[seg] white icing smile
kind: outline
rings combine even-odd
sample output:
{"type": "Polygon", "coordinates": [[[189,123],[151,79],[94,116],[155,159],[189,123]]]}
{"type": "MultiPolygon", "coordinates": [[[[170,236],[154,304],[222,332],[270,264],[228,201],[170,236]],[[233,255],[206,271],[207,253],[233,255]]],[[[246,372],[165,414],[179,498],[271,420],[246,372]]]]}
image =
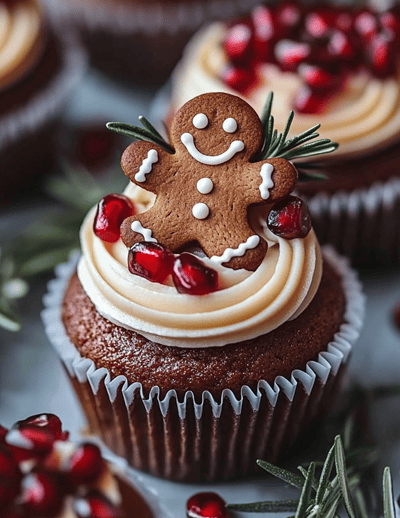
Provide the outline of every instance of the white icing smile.
{"type": "Polygon", "coordinates": [[[197,150],[196,145],[195,147],[193,136],[189,133],[185,133],[181,135],[181,140],[184,145],[191,156],[197,161],[203,164],[208,165],[219,165],[224,163],[228,161],[237,153],[243,150],[245,146],[243,142],[239,140],[233,141],[230,145],[228,149],[220,155],[212,156],[203,154],[197,150]]]}

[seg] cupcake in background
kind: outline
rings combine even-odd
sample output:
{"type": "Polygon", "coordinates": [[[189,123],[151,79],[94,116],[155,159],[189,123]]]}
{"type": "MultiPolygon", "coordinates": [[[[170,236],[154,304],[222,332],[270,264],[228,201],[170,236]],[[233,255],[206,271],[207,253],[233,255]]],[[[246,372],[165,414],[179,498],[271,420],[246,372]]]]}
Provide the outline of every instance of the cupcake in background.
{"type": "Polygon", "coordinates": [[[184,47],[192,34],[204,23],[211,20],[221,20],[247,13],[256,4],[256,0],[199,0],[195,2],[188,0],[44,0],[54,16],[78,25],[82,30],[83,37],[89,49],[93,64],[117,79],[135,83],[160,84],[167,78],[180,58],[184,47]]]}
{"type": "MultiPolygon", "coordinates": [[[[93,432],[134,467],[162,477],[183,481],[227,479],[252,473],[257,457],[274,462],[287,451],[300,432],[329,409],[338,392],[349,356],[362,324],[363,300],[358,281],[345,262],[330,249],[321,252],[305,203],[290,194],[297,181],[297,169],[284,156],[294,159],[303,149],[287,142],[287,135],[273,136],[270,99],[262,124],[255,111],[244,101],[227,93],[202,94],[182,107],[173,120],[169,145],[146,119],[141,118],[144,128],[111,122],[108,127],[141,140],[130,145],[122,156],[122,168],[131,181],[123,195],[109,194],[87,216],[81,230],[82,255],[76,271],[76,259],[60,266],[44,300],[43,318],[47,334],[65,366],[93,432]]],[[[334,151],[334,143],[308,142],[309,153],[334,151]]]]}
{"type": "Polygon", "coordinates": [[[353,259],[358,265],[398,261],[400,257],[400,232],[397,222],[400,216],[400,154],[398,145],[400,138],[400,85],[398,53],[400,45],[400,8],[385,9],[382,1],[374,10],[359,2],[342,7],[320,3],[304,3],[290,0],[256,7],[249,16],[226,23],[216,23],[202,29],[187,46],[182,60],[174,72],[172,86],[172,104],[175,111],[190,98],[208,91],[224,91],[241,95],[260,113],[268,91],[275,91],[274,116],[278,129],[283,130],[289,108],[296,112],[291,131],[298,134],[317,123],[321,123],[320,137],[328,137],[339,143],[339,151],[324,158],[323,171],[329,176],[326,182],[308,182],[299,186],[298,191],[308,202],[313,218],[313,224],[321,243],[328,242],[353,259]]]}
{"type": "Polygon", "coordinates": [[[86,68],[85,54],[71,33],[50,27],[39,3],[34,0],[0,1],[0,154],[2,166],[0,203],[6,201],[10,195],[28,189],[38,175],[51,169],[53,163],[55,146],[53,140],[54,128],[70,94],[83,76],[86,68]]]}
{"type": "Polygon", "coordinates": [[[59,518],[127,518],[138,515],[142,518],[152,518],[153,514],[140,492],[129,483],[122,469],[104,460],[97,445],[90,442],[75,443],[69,440],[69,433],[62,430],[60,419],[55,414],[39,414],[17,422],[9,430],[0,425],[0,513],[3,518],[29,518],[36,517],[59,518]]]}

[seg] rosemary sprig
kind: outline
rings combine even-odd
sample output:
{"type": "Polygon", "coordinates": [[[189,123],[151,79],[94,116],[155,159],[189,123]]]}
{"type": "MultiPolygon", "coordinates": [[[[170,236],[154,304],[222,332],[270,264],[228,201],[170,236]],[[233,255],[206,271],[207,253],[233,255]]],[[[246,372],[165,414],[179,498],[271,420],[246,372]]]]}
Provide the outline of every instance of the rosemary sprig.
{"type": "Polygon", "coordinates": [[[329,139],[321,139],[311,142],[309,142],[320,135],[315,131],[319,129],[320,123],[296,136],[287,139],[294,116],[293,110],[290,112],[283,133],[279,133],[274,127],[274,118],[271,113],[273,100],[273,93],[269,92],[262,114],[261,119],[264,131],[264,142],[261,154],[261,159],[266,159],[276,157],[291,159],[302,158],[324,154],[332,152],[337,149],[338,144],[333,142],[329,139]]]}
{"type": "Polygon", "coordinates": [[[109,130],[140,140],[152,142],[158,145],[166,151],[170,153],[175,153],[173,148],[144,116],[139,116],[139,120],[143,126],[143,128],[126,123],[120,122],[109,122],[105,125],[109,130]]]}

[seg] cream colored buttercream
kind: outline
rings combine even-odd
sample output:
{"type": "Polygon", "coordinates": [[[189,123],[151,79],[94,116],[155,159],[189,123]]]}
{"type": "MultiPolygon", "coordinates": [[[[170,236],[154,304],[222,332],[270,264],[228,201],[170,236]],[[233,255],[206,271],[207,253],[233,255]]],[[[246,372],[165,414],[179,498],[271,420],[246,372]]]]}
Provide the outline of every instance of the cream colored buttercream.
{"type": "Polygon", "coordinates": [[[42,13],[37,3],[33,0],[26,0],[19,2],[8,4],[0,3],[0,91],[6,89],[19,80],[33,68],[42,54],[45,37],[42,22],[42,13]]]}
{"type": "MultiPolygon", "coordinates": [[[[130,273],[127,268],[127,250],[120,240],[115,244],[105,243],[94,235],[93,224],[96,208],[89,213],[83,224],[81,231],[82,257],[78,266],[79,278],[86,292],[100,314],[116,324],[138,332],[148,338],[165,345],[184,347],[199,347],[220,346],[249,339],[271,331],[290,319],[294,318],[307,307],[319,286],[322,270],[321,252],[313,230],[305,239],[285,240],[270,233],[265,225],[265,207],[255,210],[252,216],[252,227],[269,242],[269,248],[264,260],[255,272],[218,267],[222,289],[209,295],[195,296],[178,293],[174,286],[154,283],[130,273]]],[[[154,196],[131,184],[125,192],[134,202],[140,211],[146,210],[153,202],[154,196]]]]}
{"type": "MultiPolygon", "coordinates": [[[[316,124],[321,123],[320,136],[339,143],[339,149],[332,155],[327,155],[324,159],[336,159],[352,155],[367,154],[379,148],[384,147],[400,138],[400,77],[382,80],[370,77],[366,72],[359,72],[350,79],[345,87],[330,104],[325,113],[316,115],[297,114],[292,124],[291,134],[297,134],[316,124]]],[[[224,38],[225,26],[217,22],[198,33],[189,44],[182,60],[175,71],[173,83],[173,106],[177,108],[193,97],[206,92],[223,91],[239,95],[228,87],[219,77],[227,62],[221,43],[224,38]]],[[[300,89],[301,79],[296,73],[282,72],[277,66],[268,64],[262,66],[259,70],[260,81],[245,98],[261,115],[268,91],[274,91],[274,116],[276,127],[282,131],[292,108],[295,94],[300,89]]]]}

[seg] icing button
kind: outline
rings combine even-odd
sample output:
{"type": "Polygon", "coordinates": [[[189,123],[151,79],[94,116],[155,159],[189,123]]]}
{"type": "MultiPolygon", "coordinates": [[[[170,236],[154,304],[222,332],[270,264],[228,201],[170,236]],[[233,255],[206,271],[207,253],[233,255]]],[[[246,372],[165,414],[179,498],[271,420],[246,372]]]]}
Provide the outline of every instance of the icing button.
{"type": "Polygon", "coordinates": [[[199,193],[204,194],[208,194],[213,190],[214,186],[214,185],[211,179],[207,178],[201,178],[197,183],[197,189],[199,193]]]}
{"type": "Polygon", "coordinates": [[[223,130],[228,133],[234,133],[237,129],[237,123],[235,119],[233,118],[227,118],[223,123],[223,130]]]}
{"type": "Polygon", "coordinates": [[[208,119],[206,115],[202,113],[195,115],[192,122],[193,122],[194,127],[198,129],[204,129],[208,124],[208,119]]]}
{"type": "Polygon", "coordinates": [[[195,218],[201,220],[207,218],[209,214],[209,207],[204,203],[199,203],[195,204],[192,210],[192,213],[195,218]]]}

